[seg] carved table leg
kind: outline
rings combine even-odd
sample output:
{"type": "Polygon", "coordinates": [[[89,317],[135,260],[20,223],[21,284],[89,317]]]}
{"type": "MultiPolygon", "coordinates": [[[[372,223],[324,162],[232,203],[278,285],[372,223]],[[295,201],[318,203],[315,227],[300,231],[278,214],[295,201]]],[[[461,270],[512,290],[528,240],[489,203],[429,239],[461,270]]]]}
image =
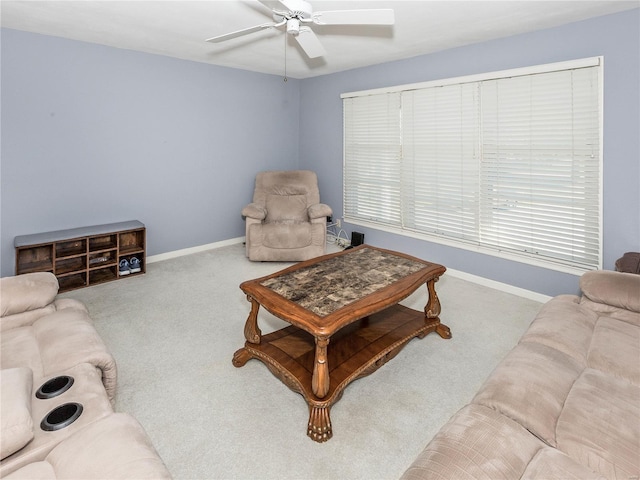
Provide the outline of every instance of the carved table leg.
{"type": "Polygon", "coordinates": [[[328,394],[330,383],[329,371],[327,361],[327,347],[329,342],[329,338],[316,338],[315,341],[316,345],[314,366],[312,378],[312,391],[317,397],[322,398],[328,394]]]}
{"type": "Polygon", "coordinates": [[[446,339],[450,339],[452,336],[451,332],[449,327],[443,324],[438,324],[435,331],[443,338],[446,339]]]}
{"type": "Polygon", "coordinates": [[[427,281],[427,287],[429,295],[428,302],[424,309],[426,318],[430,318],[429,319],[438,317],[441,312],[441,305],[435,290],[435,283],[439,278],[435,278],[427,281]]]}
{"type": "Polygon", "coordinates": [[[438,322],[435,330],[443,339],[450,339],[452,335],[449,327],[440,323],[438,317],[441,312],[441,305],[435,290],[435,282],[437,282],[439,278],[435,278],[428,281],[427,285],[429,296],[428,302],[424,310],[426,319],[434,319],[438,322]]]}
{"type": "Polygon", "coordinates": [[[241,348],[234,353],[232,361],[233,365],[238,368],[244,366],[252,357],[250,354],[245,348],[241,348]]]}
{"type": "Polygon", "coordinates": [[[249,296],[247,296],[247,300],[252,304],[250,313],[245,325],[244,332],[245,337],[247,342],[255,344],[260,344],[261,338],[261,332],[257,324],[257,318],[258,312],[260,305],[256,300],[249,296]]]}
{"type": "Polygon", "coordinates": [[[322,407],[310,406],[310,414],[307,435],[315,441],[321,443],[329,440],[332,436],[332,430],[328,406],[322,407]]]}

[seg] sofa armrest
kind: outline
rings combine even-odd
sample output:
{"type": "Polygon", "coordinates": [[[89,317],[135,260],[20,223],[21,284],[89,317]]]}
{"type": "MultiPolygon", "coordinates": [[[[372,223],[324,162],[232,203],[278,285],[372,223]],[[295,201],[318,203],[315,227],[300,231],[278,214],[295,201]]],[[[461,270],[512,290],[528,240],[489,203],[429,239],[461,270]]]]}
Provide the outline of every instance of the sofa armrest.
{"type": "Polygon", "coordinates": [[[242,209],[242,216],[259,220],[263,220],[266,217],[267,213],[266,209],[262,206],[256,203],[251,203],[242,209]]]}
{"type": "Polygon", "coordinates": [[[29,368],[21,367],[0,370],[0,385],[2,393],[0,397],[1,422],[0,447],[0,460],[5,458],[19,450],[29,442],[34,437],[31,407],[31,398],[33,383],[33,374],[29,368]]]}
{"type": "Polygon", "coordinates": [[[580,279],[580,287],[584,296],[593,302],[612,306],[635,312],[640,312],[640,275],[620,272],[600,270],[588,272],[582,275],[580,279]]]}
{"type": "Polygon", "coordinates": [[[12,315],[44,308],[53,302],[58,292],[59,286],[57,278],[51,272],[38,272],[16,276],[7,277],[0,279],[0,317],[6,317],[12,315]]]}
{"type": "Polygon", "coordinates": [[[43,460],[30,463],[3,478],[9,480],[71,478],[84,479],[92,478],[117,479],[151,479],[158,480],[173,478],[155,449],[143,427],[132,416],[121,413],[114,413],[77,430],[62,440],[43,460]]]}
{"type": "Polygon", "coordinates": [[[310,219],[313,219],[325,217],[332,215],[332,209],[328,205],[320,203],[321,204],[315,204],[308,207],[308,214],[310,219]]]}

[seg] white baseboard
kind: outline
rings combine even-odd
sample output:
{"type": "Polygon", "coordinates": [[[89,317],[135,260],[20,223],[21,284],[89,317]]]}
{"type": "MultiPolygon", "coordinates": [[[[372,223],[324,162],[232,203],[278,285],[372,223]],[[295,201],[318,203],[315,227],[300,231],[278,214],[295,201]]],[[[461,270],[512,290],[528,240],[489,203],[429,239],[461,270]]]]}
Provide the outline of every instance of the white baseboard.
{"type": "Polygon", "coordinates": [[[178,250],[155,255],[149,256],[147,258],[147,264],[162,261],[208,250],[244,242],[245,236],[212,243],[178,250]]]}
{"type": "Polygon", "coordinates": [[[451,276],[495,289],[501,291],[543,303],[548,301],[553,297],[525,289],[489,279],[457,270],[447,268],[446,274],[450,274],[451,276]]]}
{"type": "MultiPolygon", "coordinates": [[[[545,303],[553,297],[492,280],[482,277],[464,272],[448,268],[446,273],[452,276],[458,278],[511,294],[543,303],[545,303]]],[[[152,263],[213,249],[244,242],[246,237],[239,237],[231,239],[212,243],[183,249],[164,253],[147,257],[147,263],[152,263]]]]}

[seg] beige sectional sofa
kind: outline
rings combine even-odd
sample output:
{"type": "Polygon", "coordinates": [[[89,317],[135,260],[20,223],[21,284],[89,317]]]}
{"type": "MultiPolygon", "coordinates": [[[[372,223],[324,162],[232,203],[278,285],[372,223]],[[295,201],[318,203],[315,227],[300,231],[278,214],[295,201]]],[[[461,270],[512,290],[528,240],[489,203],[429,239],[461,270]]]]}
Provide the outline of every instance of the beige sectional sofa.
{"type": "Polygon", "coordinates": [[[113,413],[116,390],[116,362],[95,329],[84,305],[72,299],[57,299],[58,281],[51,273],[34,273],[20,276],[1,278],[0,283],[0,477],[48,479],[63,478],[110,478],[115,479],[140,478],[172,478],[140,425],[130,415],[113,413]]]}
{"type": "Polygon", "coordinates": [[[579,281],[583,296],[563,295],[554,298],[544,305],[517,345],[494,370],[469,404],[456,413],[431,441],[402,477],[403,480],[435,479],[637,479],[640,475],[640,275],[607,271],[585,273],[579,281]]]}

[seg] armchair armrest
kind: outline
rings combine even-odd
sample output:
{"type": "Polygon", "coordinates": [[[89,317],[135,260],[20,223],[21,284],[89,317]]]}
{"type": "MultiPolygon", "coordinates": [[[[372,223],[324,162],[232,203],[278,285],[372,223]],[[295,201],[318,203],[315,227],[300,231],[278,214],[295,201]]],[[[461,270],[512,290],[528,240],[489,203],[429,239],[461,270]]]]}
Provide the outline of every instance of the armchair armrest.
{"type": "Polygon", "coordinates": [[[46,272],[33,273],[9,277],[0,279],[0,317],[4,317],[25,312],[37,310],[45,307],[53,302],[58,292],[59,286],[57,278],[52,273],[46,272]]]}
{"type": "Polygon", "coordinates": [[[242,216],[259,220],[263,220],[266,216],[267,213],[264,207],[256,203],[251,203],[242,209],[242,216]]]}
{"type": "Polygon", "coordinates": [[[325,217],[332,215],[332,209],[328,205],[320,203],[321,204],[315,204],[308,207],[308,214],[310,219],[325,217]]]}

